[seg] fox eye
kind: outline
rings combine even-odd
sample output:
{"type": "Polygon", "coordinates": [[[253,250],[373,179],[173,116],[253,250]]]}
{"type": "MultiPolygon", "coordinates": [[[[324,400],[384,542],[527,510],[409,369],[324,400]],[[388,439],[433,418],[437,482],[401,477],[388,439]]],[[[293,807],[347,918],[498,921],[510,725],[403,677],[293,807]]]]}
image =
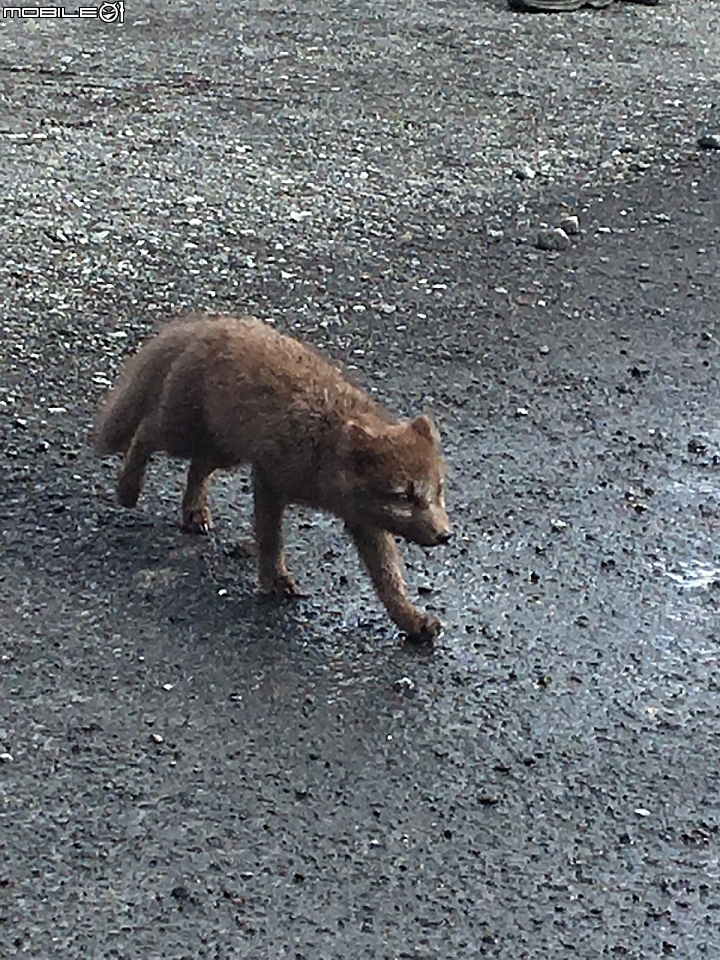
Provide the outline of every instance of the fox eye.
{"type": "Polygon", "coordinates": [[[411,484],[404,488],[399,488],[389,491],[388,498],[395,502],[404,503],[409,503],[413,501],[413,496],[414,492],[411,484]]]}

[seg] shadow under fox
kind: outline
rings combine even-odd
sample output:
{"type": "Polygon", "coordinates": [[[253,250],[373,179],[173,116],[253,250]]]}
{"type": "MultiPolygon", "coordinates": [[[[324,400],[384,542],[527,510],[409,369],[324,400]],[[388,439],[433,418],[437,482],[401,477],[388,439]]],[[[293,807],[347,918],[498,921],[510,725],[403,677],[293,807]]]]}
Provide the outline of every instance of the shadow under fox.
{"type": "Polygon", "coordinates": [[[308,346],[252,318],[211,317],[174,322],[141,347],[125,368],[98,415],[94,439],[99,454],[124,453],[116,490],[120,503],[131,508],[139,498],[149,457],[158,450],[190,461],[182,508],[184,529],[206,533],[212,526],[207,492],[213,471],[247,462],[253,466],[254,520],[262,592],[293,596],[300,592],[285,563],[281,522],[286,504],[296,503],[327,511],[341,518],[355,543],[381,601],[398,627],[415,639],[433,639],[442,627],[435,617],[416,608],[408,598],[402,563],[393,534],[427,547],[444,543],[452,536],[443,493],[444,467],[434,426],[426,415],[397,424],[384,409],[308,346]]]}

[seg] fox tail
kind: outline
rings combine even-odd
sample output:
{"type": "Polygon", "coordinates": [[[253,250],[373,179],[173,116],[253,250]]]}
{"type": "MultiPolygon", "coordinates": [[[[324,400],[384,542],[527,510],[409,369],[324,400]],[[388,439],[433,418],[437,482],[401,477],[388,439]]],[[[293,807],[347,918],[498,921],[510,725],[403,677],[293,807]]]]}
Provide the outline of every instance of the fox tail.
{"type": "Polygon", "coordinates": [[[126,452],[140,424],[160,403],[166,377],[171,367],[184,348],[186,341],[181,325],[173,324],[146,344],[127,363],[116,386],[109,393],[96,418],[93,433],[93,445],[100,456],[126,452]]]}

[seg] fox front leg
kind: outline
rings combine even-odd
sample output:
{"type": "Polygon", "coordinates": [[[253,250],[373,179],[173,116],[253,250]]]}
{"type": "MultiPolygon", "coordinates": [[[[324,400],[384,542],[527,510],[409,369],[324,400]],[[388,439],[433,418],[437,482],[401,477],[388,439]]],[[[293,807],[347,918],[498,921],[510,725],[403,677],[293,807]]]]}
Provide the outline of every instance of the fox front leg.
{"type": "Polygon", "coordinates": [[[392,535],[386,531],[370,528],[348,528],[371,578],[376,591],[394,623],[414,642],[428,642],[437,637],[442,628],[441,622],[434,616],[418,609],[408,598],[401,557],[392,535]]]}
{"type": "Polygon", "coordinates": [[[284,552],[282,532],[282,523],[285,506],[284,502],[277,496],[261,472],[257,468],[253,468],[254,516],[255,537],[258,555],[258,575],[261,592],[267,596],[282,597],[300,597],[305,596],[287,569],[284,552]]]}

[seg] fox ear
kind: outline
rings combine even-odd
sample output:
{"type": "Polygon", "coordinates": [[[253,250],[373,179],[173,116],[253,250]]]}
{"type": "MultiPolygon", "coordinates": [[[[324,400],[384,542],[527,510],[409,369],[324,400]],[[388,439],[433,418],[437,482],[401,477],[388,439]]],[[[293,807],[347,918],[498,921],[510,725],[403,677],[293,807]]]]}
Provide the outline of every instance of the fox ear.
{"type": "Polygon", "coordinates": [[[433,423],[429,417],[425,415],[421,415],[410,421],[410,428],[423,438],[433,443],[437,442],[439,438],[437,431],[433,423]]]}
{"type": "Polygon", "coordinates": [[[357,421],[350,420],[346,425],[344,429],[345,437],[351,446],[364,446],[369,443],[370,444],[376,441],[379,436],[377,432],[357,421]]]}

